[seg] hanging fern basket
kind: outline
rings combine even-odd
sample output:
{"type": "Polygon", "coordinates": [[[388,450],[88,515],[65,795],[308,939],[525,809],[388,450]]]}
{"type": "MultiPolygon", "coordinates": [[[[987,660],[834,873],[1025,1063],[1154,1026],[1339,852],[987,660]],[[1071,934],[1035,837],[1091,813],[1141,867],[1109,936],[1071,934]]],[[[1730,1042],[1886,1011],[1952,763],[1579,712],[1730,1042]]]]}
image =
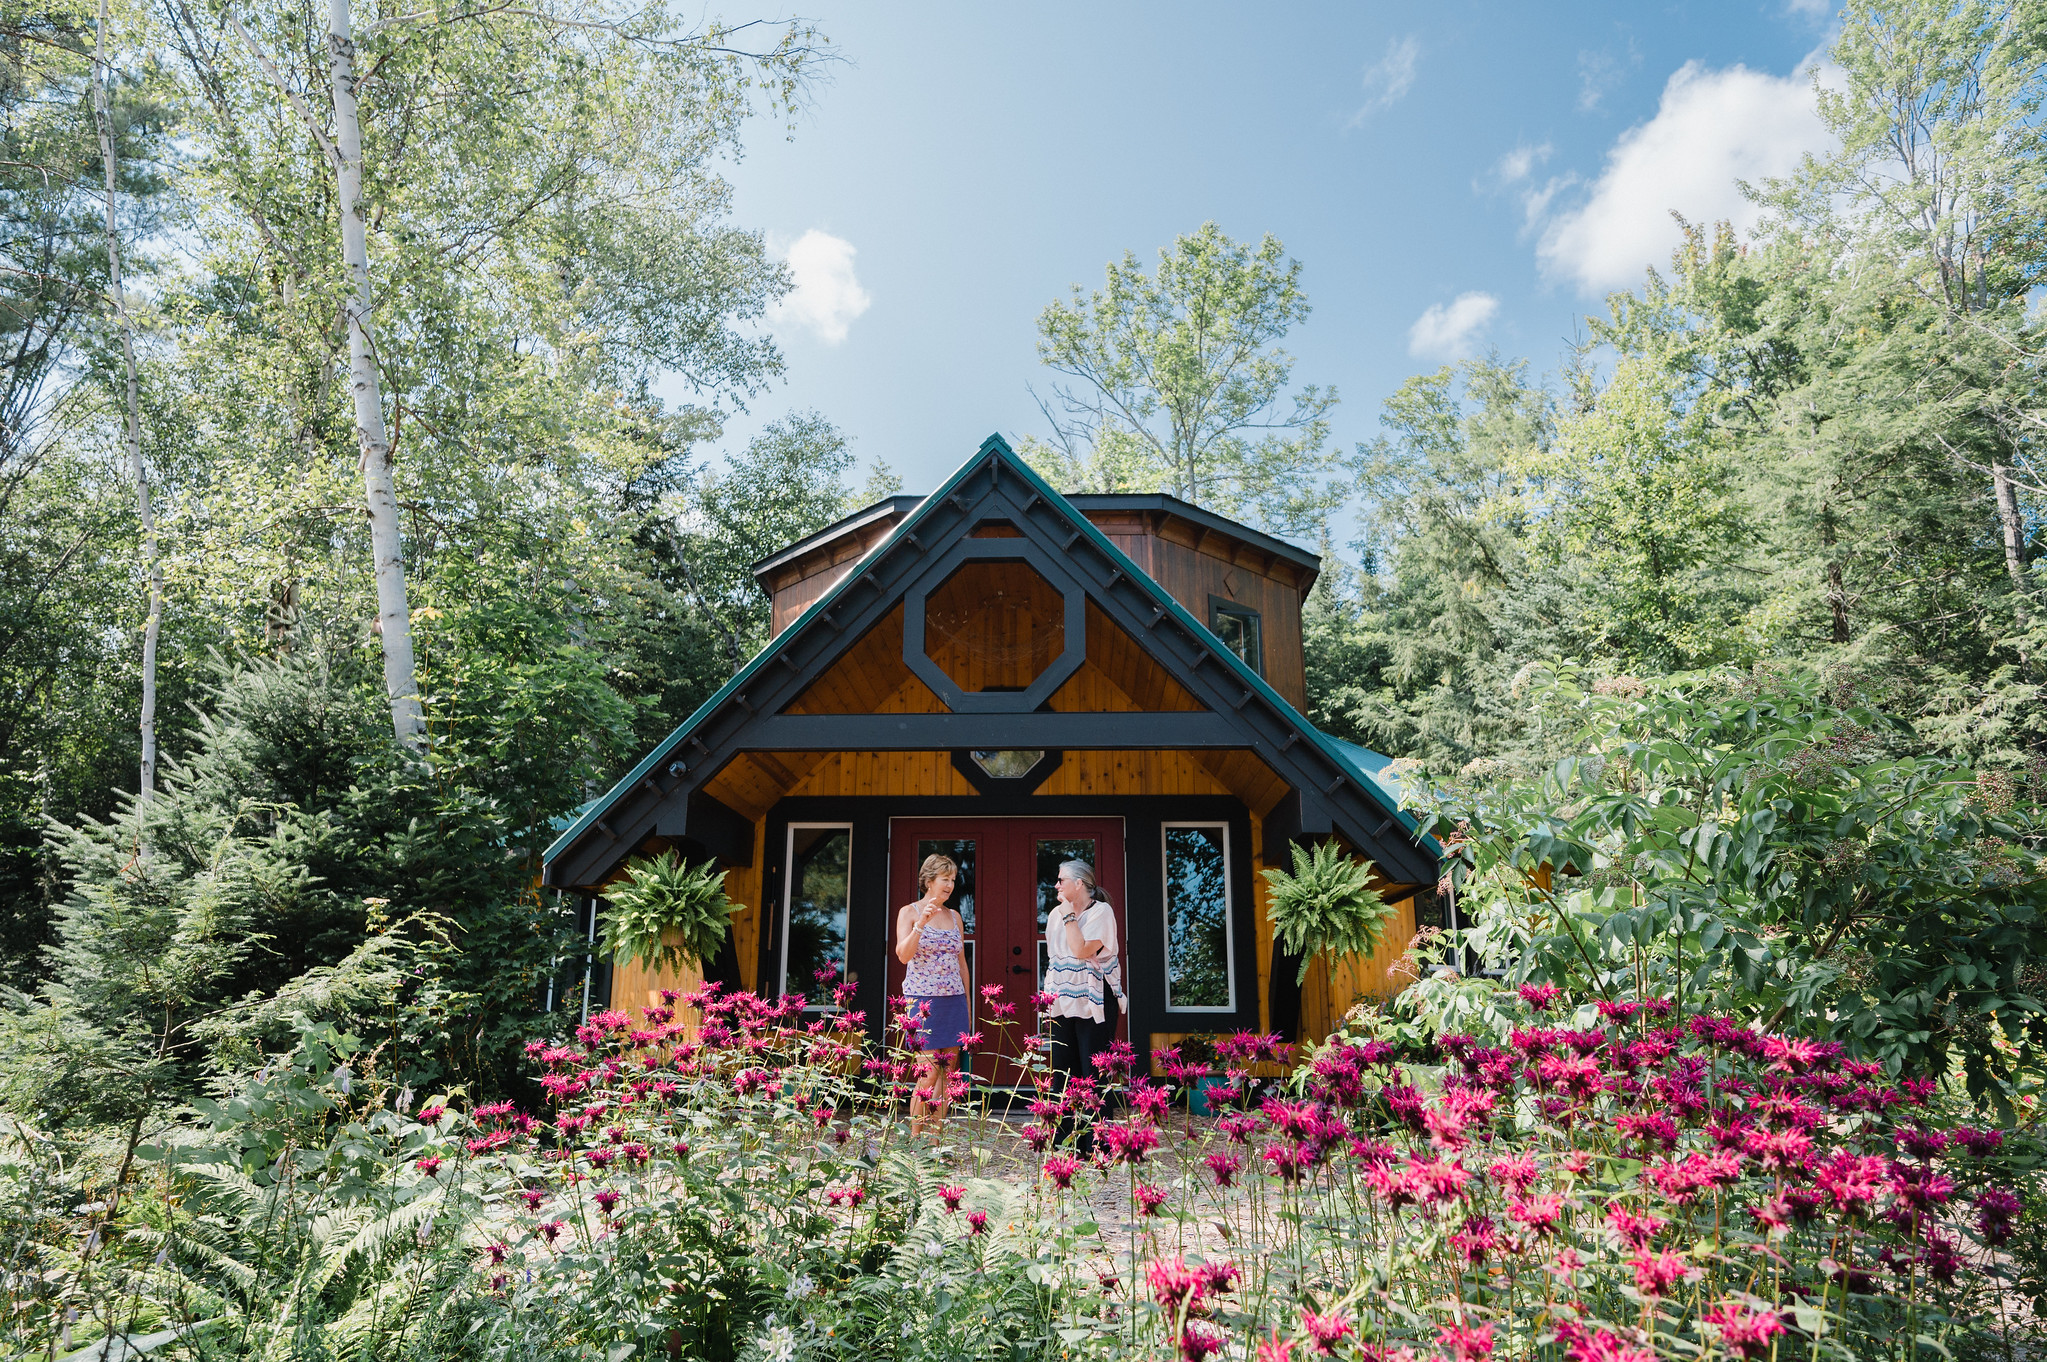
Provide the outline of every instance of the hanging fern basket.
{"type": "Polygon", "coordinates": [[[1331,842],[1323,842],[1310,851],[1294,846],[1292,872],[1273,867],[1262,872],[1269,886],[1268,910],[1275,941],[1283,951],[1299,955],[1301,962],[1296,984],[1305,982],[1312,959],[1327,954],[1333,962],[1346,956],[1368,957],[1377,950],[1394,909],[1372,885],[1374,862],[1353,860],[1331,842]]]}
{"type": "Polygon", "coordinates": [[[692,868],[672,851],[630,862],[623,877],[605,891],[610,907],[603,920],[602,949],[614,959],[637,961],[650,968],[674,971],[701,966],[719,953],[730,930],[730,918],[743,907],[725,893],[725,873],[711,860],[692,868]]]}

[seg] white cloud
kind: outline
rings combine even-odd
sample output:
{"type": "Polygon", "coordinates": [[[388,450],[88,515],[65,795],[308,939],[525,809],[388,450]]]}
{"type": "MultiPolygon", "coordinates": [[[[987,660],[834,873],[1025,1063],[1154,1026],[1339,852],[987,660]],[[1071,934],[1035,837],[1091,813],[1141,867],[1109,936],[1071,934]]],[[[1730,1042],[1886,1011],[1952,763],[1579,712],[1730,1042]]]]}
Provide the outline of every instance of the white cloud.
{"type": "Polygon", "coordinates": [[[1589,292],[1633,285],[1647,265],[1661,265],[1682,238],[1672,212],[1699,223],[1727,219],[1740,231],[1753,226],[1761,213],[1736,184],[1791,173],[1804,153],[1821,151],[1829,141],[1818,116],[1804,62],[1794,75],[1779,77],[1739,66],[1713,72],[1692,61],[1669,77],[1656,116],[1621,135],[1608,155],[1605,168],[1583,203],[1548,222],[1537,253],[1547,274],[1568,279],[1589,292]]]}
{"type": "Polygon", "coordinates": [[[1495,168],[1496,179],[1502,186],[1512,184],[1528,177],[1535,168],[1547,162],[1553,151],[1552,144],[1545,142],[1539,146],[1519,145],[1501,157],[1495,168]]]}
{"type": "Polygon", "coordinates": [[[1375,113],[1386,109],[1403,97],[1413,87],[1420,50],[1417,38],[1410,36],[1389,41],[1385,56],[1365,69],[1362,84],[1367,100],[1352,117],[1349,125],[1355,128],[1375,113]]]}
{"type": "Polygon", "coordinates": [[[857,249],[848,241],[813,228],[783,248],[770,240],[770,251],[789,266],[794,288],[771,308],[768,321],[778,332],[803,331],[830,346],[844,342],[851,322],[867,310],[872,300],[855,275],[853,259],[857,249]]]}
{"type": "Polygon", "coordinates": [[[1412,325],[1408,334],[1410,354],[1416,357],[1450,361],[1467,357],[1475,350],[1478,339],[1499,308],[1498,298],[1486,293],[1474,291],[1463,293],[1449,303],[1432,305],[1412,325]]]}
{"type": "Polygon", "coordinates": [[[1622,57],[1609,50],[1585,50],[1577,54],[1580,84],[1577,106],[1580,111],[1589,113],[1597,109],[1606,94],[1624,78],[1627,72],[1640,64],[1642,56],[1631,39],[1626,56],[1622,57]]]}

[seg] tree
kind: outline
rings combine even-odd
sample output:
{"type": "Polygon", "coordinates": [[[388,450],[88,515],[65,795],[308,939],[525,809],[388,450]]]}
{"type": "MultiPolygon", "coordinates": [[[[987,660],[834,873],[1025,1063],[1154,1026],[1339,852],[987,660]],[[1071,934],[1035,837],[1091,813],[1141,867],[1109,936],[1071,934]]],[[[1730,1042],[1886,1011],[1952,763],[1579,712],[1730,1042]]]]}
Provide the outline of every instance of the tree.
{"type": "Polygon", "coordinates": [[[1557,730],[1566,757],[1532,778],[1474,778],[1422,794],[1424,828],[1444,839],[1478,956],[1508,970],[1510,980],[1555,980],[1586,996],[1676,997],[1687,1010],[1722,1012],[1773,1027],[1790,1015],[1856,1053],[1927,1074],[1960,1064],[1972,1094],[2002,1103],[2025,1086],[2047,1040],[2047,1002],[2039,994],[2047,942],[2047,879],[2039,784],[1912,755],[1909,728],[1807,669],[1787,667],[1595,682],[1570,666],[1537,676],[1528,699],[1539,722],[1557,730]]]}
{"type": "Polygon", "coordinates": [[[142,455],[141,420],[134,332],[122,276],[122,248],[116,210],[120,173],[107,90],[112,75],[107,56],[108,0],[100,0],[96,26],[92,79],[93,109],[103,167],[109,299],[120,343],[125,414],[124,432],[129,473],[135,495],[147,599],[140,664],[141,701],[137,720],[141,752],[137,799],[146,804],[154,792],[157,760],[156,708],[157,694],[157,653],[162,621],[163,576],[148,471],[142,455]]]}
{"type": "Polygon", "coordinates": [[[1314,538],[1341,497],[1320,481],[1333,458],[1323,447],[1337,394],[1311,385],[1289,395],[1293,359],[1279,344],[1311,311],[1300,283],[1301,266],[1268,234],[1255,247],[1229,239],[1213,222],[1163,248],[1156,273],[1146,274],[1133,252],[1108,265],[1105,288],[1049,305],[1039,316],[1039,357],[1079,386],[1056,385],[1050,402],[1040,400],[1056,444],[1028,442],[1025,454],[1060,487],[1100,492],[1162,490],[1228,515],[1254,519],[1271,530],[1314,538]]]}

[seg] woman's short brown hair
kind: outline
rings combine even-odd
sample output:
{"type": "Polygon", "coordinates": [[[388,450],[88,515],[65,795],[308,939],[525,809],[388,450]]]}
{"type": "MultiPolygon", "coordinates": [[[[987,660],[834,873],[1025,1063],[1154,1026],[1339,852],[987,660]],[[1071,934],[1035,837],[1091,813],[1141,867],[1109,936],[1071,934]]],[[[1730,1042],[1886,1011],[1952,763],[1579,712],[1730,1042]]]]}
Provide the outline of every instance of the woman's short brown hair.
{"type": "Polygon", "coordinates": [[[954,879],[957,885],[958,873],[958,864],[951,858],[941,854],[933,854],[925,858],[920,868],[918,876],[918,887],[920,895],[926,893],[931,882],[938,878],[949,877],[954,879]]]}

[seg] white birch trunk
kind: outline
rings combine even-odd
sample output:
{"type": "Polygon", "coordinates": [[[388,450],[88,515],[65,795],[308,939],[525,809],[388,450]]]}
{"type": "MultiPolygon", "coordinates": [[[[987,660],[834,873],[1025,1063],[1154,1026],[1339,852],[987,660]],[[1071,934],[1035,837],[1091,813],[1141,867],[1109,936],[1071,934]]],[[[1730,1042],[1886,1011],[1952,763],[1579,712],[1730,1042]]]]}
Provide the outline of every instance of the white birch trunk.
{"type": "Polygon", "coordinates": [[[362,140],[357,108],[350,0],[330,0],[329,69],[334,115],[334,136],[342,251],[351,291],[343,307],[349,340],[350,378],[370,528],[385,676],[395,734],[406,747],[419,747],[423,726],[409,616],[398,507],[393,483],[390,442],[382,408],[371,321],[372,295],[362,206],[362,140]]]}
{"type": "Polygon", "coordinates": [[[2017,593],[2017,617],[2023,626],[2029,619],[2026,602],[2029,585],[2024,553],[2024,525],[2009,467],[1993,456],[1992,467],[1993,487],[2002,533],[2007,569],[2017,593]]]}
{"type": "Polygon", "coordinates": [[[138,807],[147,805],[153,797],[157,760],[155,720],[158,644],[162,611],[163,575],[148,474],[141,451],[138,380],[132,322],[126,306],[116,208],[118,169],[106,86],[111,77],[106,58],[109,0],[100,0],[97,18],[92,97],[104,172],[106,237],[109,260],[109,293],[120,334],[126,386],[125,445],[135,494],[148,596],[142,647],[138,807]]]}

